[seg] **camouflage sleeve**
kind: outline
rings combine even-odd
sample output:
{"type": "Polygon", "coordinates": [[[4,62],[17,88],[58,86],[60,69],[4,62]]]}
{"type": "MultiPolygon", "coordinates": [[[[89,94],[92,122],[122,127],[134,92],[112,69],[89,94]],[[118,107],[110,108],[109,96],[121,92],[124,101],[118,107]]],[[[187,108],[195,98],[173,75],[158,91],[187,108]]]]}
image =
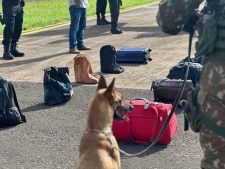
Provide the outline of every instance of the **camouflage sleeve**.
{"type": "Polygon", "coordinates": [[[178,34],[182,29],[184,25],[185,25],[189,18],[195,11],[203,1],[204,0],[161,0],[161,2],[159,4],[159,10],[156,17],[157,22],[160,27],[161,27],[162,31],[169,34],[174,35],[178,34]]]}

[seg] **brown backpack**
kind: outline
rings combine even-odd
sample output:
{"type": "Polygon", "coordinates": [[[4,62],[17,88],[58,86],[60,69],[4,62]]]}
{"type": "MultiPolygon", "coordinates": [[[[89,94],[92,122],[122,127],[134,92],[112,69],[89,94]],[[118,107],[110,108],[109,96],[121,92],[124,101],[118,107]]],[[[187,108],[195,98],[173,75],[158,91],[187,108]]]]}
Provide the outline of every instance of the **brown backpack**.
{"type": "Polygon", "coordinates": [[[95,84],[97,84],[99,80],[100,76],[97,74],[93,73],[93,71],[90,62],[87,58],[85,54],[78,54],[74,59],[74,69],[75,79],[77,83],[95,84]]]}

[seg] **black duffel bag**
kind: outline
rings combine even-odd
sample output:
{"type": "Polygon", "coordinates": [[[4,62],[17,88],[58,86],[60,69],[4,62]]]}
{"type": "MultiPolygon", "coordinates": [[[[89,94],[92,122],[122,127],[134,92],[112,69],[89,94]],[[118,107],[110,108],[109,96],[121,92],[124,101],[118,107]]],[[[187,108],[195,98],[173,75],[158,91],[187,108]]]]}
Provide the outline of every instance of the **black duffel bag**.
{"type": "Polygon", "coordinates": [[[72,97],[73,95],[73,89],[71,83],[69,79],[69,71],[68,67],[59,67],[61,68],[53,67],[49,67],[44,70],[44,103],[47,105],[55,105],[68,102],[72,97]]]}
{"type": "MultiPolygon", "coordinates": [[[[178,79],[169,79],[166,78],[162,79],[157,79],[153,80],[151,87],[151,92],[153,89],[154,97],[154,101],[161,102],[174,102],[183,84],[184,80],[178,79]]],[[[184,86],[184,88],[183,92],[181,96],[181,100],[186,100],[187,98],[188,92],[189,92],[194,89],[194,88],[193,84],[191,80],[187,80],[184,86]]]]}
{"type": "MultiPolygon", "coordinates": [[[[171,79],[180,79],[184,80],[185,75],[187,67],[188,67],[188,62],[184,61],[181,61],[181,62],[174,66],[170,69],[168,75],[167,74],[166,78],[171,79]]],[[[189,65],[189,70],[187,79],[190,80],[192,80],[193,86],[195,87],[197,82],[199,81],[201,73],[202,67],[202,65],[198,63],[190,62],[189,65]]]]}

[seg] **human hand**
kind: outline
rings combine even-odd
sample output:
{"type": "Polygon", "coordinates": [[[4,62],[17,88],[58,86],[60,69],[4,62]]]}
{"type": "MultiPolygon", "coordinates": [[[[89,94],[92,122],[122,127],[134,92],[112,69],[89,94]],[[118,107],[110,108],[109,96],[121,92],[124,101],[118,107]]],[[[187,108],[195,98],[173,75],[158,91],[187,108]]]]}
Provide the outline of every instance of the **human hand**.
{"type": "Polygon", "coordinates": [[[198,19],[203,15],[198,11],[197,11],[192,15],[191,15],[187,23],[184,25],[183,30],[184,31],[189,33],[192,32],[197,29],[197,23],[198,19]]]}
{"type": "Polygon", "coordinates": [[[120,6],[122,6],[122,0],[120,0],[118,1],[120,6]]]}
{"type": "Polygon", "coordinates": [[[25,5],[25,1],[23,0],[21,0],[21,6],[24,7],[25,5]]]}
{"type": "MultiPolygon", "coordinates": [[[[201,18],[203,15],[203,13],[199,12],[198,11],[195,15],[199,18],[201,18]]],[[[198,25],[197,20],[195,24],[193,27],[194,30],[197,30],[198,29],[198,25]]]]}

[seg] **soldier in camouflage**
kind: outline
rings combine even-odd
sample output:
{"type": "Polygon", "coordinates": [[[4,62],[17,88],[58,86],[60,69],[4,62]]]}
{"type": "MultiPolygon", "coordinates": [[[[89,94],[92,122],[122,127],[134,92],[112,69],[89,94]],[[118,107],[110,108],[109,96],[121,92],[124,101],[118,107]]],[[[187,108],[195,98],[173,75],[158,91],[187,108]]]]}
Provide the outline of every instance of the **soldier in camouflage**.
{"type": "MultiPolygon", "coordinates": [[[[205,53],[203,64],[203,68],[200,82],[199,83],[200,89],[197,97],[197,101],[200,106],[200,111],[202,115],[208,118],[213,123],[223,129],[224,134],[225,133],[225,0],[207,0],[207,10],[211,9],[210,10],[217,22],[216,40],[215,40],[213,52],[209,54],[205,53]]],[[[158,25],[160,26],[163,32],[173,35],[175,35],[182,31],[189,18],[194,14],[198,15],[200,18],[202,15],[195,11],[204,0],[162,0],[159,4],[159,10],[156,17],[158,25]]],[[[225,137],[223,133],[221,135],[214,131],[209,127],[200,122],[199,128],[200,136],[200,143],[202,148],[204,152],[204,157],[201,162],[201,169],[220,169],[225,168],[225,137]]]]}

